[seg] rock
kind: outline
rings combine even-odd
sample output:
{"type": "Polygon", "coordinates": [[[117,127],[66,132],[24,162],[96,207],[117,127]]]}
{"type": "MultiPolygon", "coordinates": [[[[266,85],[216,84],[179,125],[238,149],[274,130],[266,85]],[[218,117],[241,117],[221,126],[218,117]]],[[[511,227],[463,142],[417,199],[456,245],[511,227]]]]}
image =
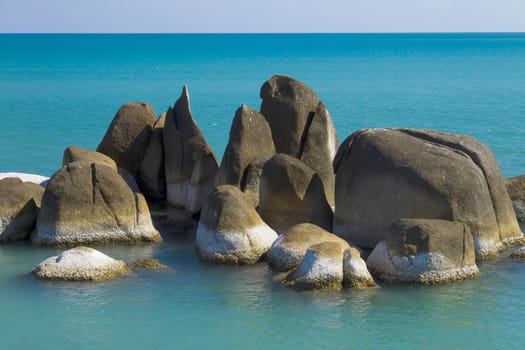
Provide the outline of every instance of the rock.
{"type": "Polygon", "coordinates": [[[271,158],[275,153],[275,148],[272,138],[271,130],[263,115],[243,104],[237,111],[233,120],[230,132],[229,141],[224,153],[221,164],[216,176],[215,185],[228,184],[233,185],[244,191],[251,163],[256,159],[267,160],[271,158]]]}
{"type": "Polygon", "coordinates": [[[57,280],[80,281],[92,281],[113,279],[119,277],[128,273],[128,269],[124,261],[116,260],[94,249],[81,246],[77,247],[63,252],[58,256],[50,257],[42,262],[33,269],[32,273],[37,277],[42,279],[57,280]]]}
{"type": "Polygon", "coordinates": [[[360,289],[377,286],[371,275],[365,262],[362,258],[360,253],[355,247],[350,247],[345,250],[343,260],[343,285],[348,288],[360,289]]]}
{"type": "Polygon", "coordinates": [[[119,174],[109,167],[96,163],[76,162],[63,167],[53,175],[44,193],[36,231],[32,238],[33,243],[47,245],[63,245],[150,242],[160,241],[161,237],[158,231],[153,227],[148,207],[144,198],[140,193],[134,193],[119,174]]]}
{"type": "Polygon", "coordinates": [[[525,261],[525,245],[521,245],[517,250],[510,255],[510,257],[516,260],[521,261],[525,261]]]}
{"type": "Polygon", "coordinates": [[[256,158],[250,163],[245,172],[245,177],[244,184],[242,190],[243,192],[250,201],[253,207],[257,208],[259,204],[260,178],[261,178],[264,165],[268,159],[263,157],[256,158]]]}
{"type": "Polygon", "coordinates": [[[334,174],[332,165],[338,146],[338,138],[331,118],[325,106],[313,90],[301,82],[292,78],[278,75],[274,75],[262,86],[260,94],[262,99],[261,112],[265,117],[270,125],[277,153],[284,153],[299,159],[314,170],[320,177],[323,182],[326,197],[332,208],[334,204],[334,174]]]}
{"type": "Polygon", "coordinates": [[[11,178],[4,178],[0,180],[0,242],[19,240],[26,238],[35,228],[36,220],[41,203],[42,196],[45,189],[41,186],[31,182],[24,182],[16,177],[11,178]]]}
{"type": "Polygon", "coordinates": [[[167,200],[170,205],[182,207],[192,213],[198,213],[201,209],[206,196],[212,191],[214,180],[218,167],[216,156],[200,131],[191,114],[188,90],[184,86],[181,97],[176,102],[173,108],[168,108],[165,125],[163,129],[163,139],[165,155],[165,169],[167,189],[167,200]]]}
{"type": "Polygon", "coordinates": [[[323,289],[341,289],[344,277],[342,260],[343,260],[345,249],[339,242],[323,242],[310,247],[307,251],[299,266],[287,276],[284,282],[285,285],[295,287],[302,290],[323,289]]]}
{"type": "Polygon", "coordinates": [[[5,173],[0,173],[0,180],[7,178],[18,178],[22,181],[25,182],[29,182],[37,184],[41,186],[46,187],[49,180],[49,177],[44,176],[35,174],[31,174],[14,172],[3,172],[5,173]]]}
{"type": "Polygon", "coordinates": [[[196,244],[197,252],[201,260],[217,263],[250,264],[258,262],[265,255],[277,236],[276,232],[263,222],[247,198],[237,187],[230,185],[220,185],[208,197],[202,211],[196,234],[196,244]]]}
{"type": "Polygon", "coordinates": [[[303,223],[291,227],[278,237],[272,245],[268,253],[268,262],[271,267],[278,271],[288,271],[298,266],[305,255],[307,250],[313,245],[325,242],[339,242],[346,250],[350,248],[349,244],[344,240],[337,236],[315,225],[307,223],[303,223]]]}
{"type": "Polygon", "coordinates": [[[520,222],[525,222],[525,175],[522,175],[514,177],[505,180],[505,185],[508,193],[512,202],[513,207],[515,214],[517,218],[520,222]]]}
{"type": "Polygon", "coordinates": [[[97,149],[98,152],[105,154],[113,159],[117,164],[119,168],[124,168],[133,173],[135,173],[141,164],[146,147],[148,144],[152,128],[156,119],[156,115],[153,108],[150,104],[141,102],[123,104],[114,117],[107,131],[97,149]]]}
{"type": "Polygon", "coordinates": [[[387,239],[378,244],[367,259],[368,268],[382,280],[400,282],[413,282],[429,284],[457,281],[473,277],[480,274],[475,262],[474,242],[469,227],[464,223],[441,220],[421,219],[401,219],[393,224],[387,235],[387,239]]]}
{"type": "Polygon", "coordinates": [[[118,170],[117,165],[113,159],[102,153],[81,148],[73,146],[69,146],[64,150],[62,166],[64,166],[77,161],[85,161],[89,163],[95,163],[105,165],[111,168],[116,171],[118,170]]]}
{"type": "Polygon", "coordinates": [[[280,233],[299,223],[311,223],[330,231],[333,213],[326,199],[322,182],[319,176],[312,169],[296,158],[283,154],[277,154],[265,163],[260,181],[259,204],[259,212],[263,220],[275,230],[280,233]]]}
{"type": "Polygon", "coordinates": [[[146,198],[154,200],[162,200],[166,198],[166,185],[164,161],[163,130],[165,123],[166,113],[163,113],[154,126],[141,164],[138,171],[137,178],[140,187],[146,198]]]}
{"type": "Polygon", "coordinates": [[[401,218],[439,219],[462,222],[468,225],[473,235],[477,257],[483,258],[495,255],[507,245],[522,239],[522,234],[518,225],[505,189],[498,164],[489,149],[478,141],[467,136],[442,133],[428,130],[408,129],[365,129],[352,134],[341,146],[334,161],[336,176],[336,208],[333,226],[334,233],[363,247],[372,248],[379,242],[385,240],[393,222],[401,218]]]}
{"type": "Polygon", "coordinates": [[[147,258],[143,258],[141,259],[136,260],[132,263],[131,263],[130,267],[137,269],[165,269],[169,267],[163,264],[159,261],[155,259],[147,258]]]}

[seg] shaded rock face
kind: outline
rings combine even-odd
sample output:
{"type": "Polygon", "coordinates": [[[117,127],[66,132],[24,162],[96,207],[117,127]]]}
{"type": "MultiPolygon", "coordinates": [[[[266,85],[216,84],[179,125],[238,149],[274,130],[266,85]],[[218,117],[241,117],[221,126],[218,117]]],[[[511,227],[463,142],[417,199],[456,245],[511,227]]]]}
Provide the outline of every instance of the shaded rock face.
{"type": "Polygon", "coordinates": [[[294,225],[305,222],[314,224],[329,231],[331,230],[332,211],[326,199],[322,182],[319,176],[313,170],[297,159],[284,154],[277,154],[265,163],[260,180],[259,205],[259,212],[263,220],[278,232],[283,232],[294,225]]]}
{"type": "Polygon", "coordinates": [[[216,176],[215,185],[228,184],[236,186],[242,190],[258,194],[259,188],[252,189],[253,180],[257,179],[253,171],[258,168],[262,170],[259,165],[272,157],[275,153],[275,148],[272,138],[271,130],[263,115],[243,104],[237,111],[233,120],[230,132],[229,141],[224,153],[221,164],[216,176]]]}
{"type": "Polygon", "coordinates": [[[105,165],[111,168],[116,171],[118,170],[117,165],[113,159],[102,153],[81,148],[73,146],[69,146],[64,150],[62,166],[64,166],[74,162],[80,161],[84,161],[90,163],[95,163],[105,165]]]}
{"type": "Polygon", "coordinates": [[[267,120],[270,125],[277,153],[283,153],[299,159],[318,173],[323,183],[327,200],[333,208],[334,202],[334,176],[332,163],[338,147],[338,138],[331,118],[325,106],[313,90],[301,82],[292,78],[278,75],[274,75],[262,86],[260,94],[262,100],[261,112],[267,120]]]}
{"type": "Polygon", "coordinates": [[[442,220],[416,219],[401,219],[393,224],[387,235],[387,239],[378,244],[367,259],[367,263],[371,271],[383,280],[402,282],[415,282],[429,284],[462,280],[476,276],[479,272],[475,262],[474,242],[470,230],[466,224],[442,220]]]}
{"type": "Polygon", "coordinates": [[[75,162],[64,167],[55,173],[51,179],[44,193],[36,231],[32,237],[33,243],[48,245],[64,245],[145,242],[161,241],[160,233],[153,227],[148,207],[144,198],[140,193],[134,193],[121,176],[109,167],[95,163],[75,162]]]}
{"type": "Polygon", "coordinates": [[[166,121],[163,130],[163,139],[165,155],[165,168],[167,191],[167,200],[170,205],[182,207],[192,213],[200,212],[206,196],[211,192],[218,166],[216,157],[193,118],[191,112],[188,91],[184,86],[181,97],[177,100],[173,108],[169,108],[166,115],[166,121]]]}
{"type": "Polygon", "coordinates": [[[0,242],[19,240],[26,238],[34,229],[44,190],[42,186],[29,182],[24,182],[18,178],[5,178],[0,181],[0,242]]]}
{"type": "Polygon", "coordinates": [[[262,221],[248,199],[237,187],[230,185],[223,185],[218,187],[209,195],[202,211],[196,234],[196,242],[197,252],[201,260],[216,263],[251,264],[257,262],[263,258],[274,241],[277,237],[277,233],[262,221]]]}
{"type": "Polygon", "coordinates": [[[364,129],[353,134],[342,144],[334,161],[334,168],[336,172],[336,209],[333,226],[335,233],[364,247],[373,248],[377,243],[387,239],[386,234],[394,222],[401,218],[441,219],[466,223],[472,231],[477,256],[481,258],[494,255],[506,245],[521,239],[522,235],[513,212],[511,203],[504,186],[498,164],[489,149],[478,141],[467,136],[441,133],[428,130],[406,129],[364,129]]]}
{"type": "Polygon", "coordinates": [[[120,168],[124,168],[135,174],[142,161],[145,150],[148,143],[152,128],[156,120],[156,115],[153,107],[149,104],[141,102],[123,104],[114,117],[107,131],[97,149],[98,152],[105,154],[114,160],[120,168]]]}
{"type": "Polygon", "coordinates": [[[166,187],[164,154],[163,137],[163,130],[166,118],[166,113],[163,113],[154,125],[145,153],[137,174],[137,180],[140,185],[140,187],[146,198],[154,200],[163,200],[166,196],[166,187]]]}
{"type": "Polygon", "coordinates": [[[525,175],[522,175],[507,179],[504,181],[506,188],[512,202],[513,208],[515,212],[517,219],[521,222],[525,222],[525,175]]]}
{"type": "Polygon", "coordinates": [[[37,277],[43,279],[58,280],[81,281],[92,281],[113,279],[121,276],[127,274],[129,270],[123,261],[116,260],[94,249],[86,247],[81,246],[65,251],[58,256],[51,257],[45,260],[35,267],[32,272],[37,277]]]}

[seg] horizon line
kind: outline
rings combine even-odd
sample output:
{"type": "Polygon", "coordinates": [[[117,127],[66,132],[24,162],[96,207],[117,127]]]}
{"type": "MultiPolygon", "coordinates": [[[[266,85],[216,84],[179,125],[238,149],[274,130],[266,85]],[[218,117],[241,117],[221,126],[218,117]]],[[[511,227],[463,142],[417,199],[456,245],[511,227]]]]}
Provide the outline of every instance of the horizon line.
{"type": "Polygon", "coordinates": [[[381,31],[373,32],[361,32],[357,31],[355,32],[0,32],[0,35],[313,35],[322,35],[326,34],[343,35],[381,34],[525,34],[525,31],[418,31],[380,32],[381,31]]]}

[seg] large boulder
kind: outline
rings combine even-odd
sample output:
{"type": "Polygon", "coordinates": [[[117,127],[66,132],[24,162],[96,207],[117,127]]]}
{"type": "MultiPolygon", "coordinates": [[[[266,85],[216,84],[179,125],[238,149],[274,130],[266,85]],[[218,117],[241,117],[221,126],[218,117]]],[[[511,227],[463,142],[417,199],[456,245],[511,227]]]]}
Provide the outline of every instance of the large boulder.
{"type": "Polygon", "coordinates": [[[36,231],[32,237],[33,243],[47,245],[63,245],[150,242],[160,241],[161,237],[158,231],[153,227],[149,210],[144,197],[139,193],[134,193],[120,175],[109,167],[96,163],[76,162],[63,167],[53,175],[44,193],[42,200],[42,206],[38,217],[36,231]]]}
{"type": "Polygon", "coordinates": [[[165,155],[165,169],[167,189],[167,200],[170,205],[182,207],[192,213],[198,213],[202,208],[203,202],[214,186],[214,180],[218,167],[217,159],[192,116],[189,97],[187,88],[184,87],[181,96],[176,102],[173,108],[168,108],[165,125],[163,129],[163,139],[165,155]]]}
{"type": "Polygon", "coordinates": [[[163,130],[165,123],[166,113],[163,113],[154,125],[142,162],[138,170],[137,180],[143,193],[148,199],[159,200],[165,199],[166,195],[166,184],[164,162],[163,130]]]}
{"type": "Polygon", "coordinates": [[[341,238],[327,231],[316,225],[307,223],[303,223],[291,227],[278,237],[272,245],[268,253],[268,262],[271,267],[278,271],[288,271],[298,266],[304,257],[308,249],[313,245],[325,242],[338,242],[346,248],[350,248],[349,244],[341,238]]]}
{"type": "Polygon", "coordinates": [[[274,241],[277,237],[277,233],[262,221],[248,199],[237,187],[230,185],[220,185],[208,197],[203,208],[197,230],[196,239],[196,246],[199,257],[205,261],[217,263],[250,264],[257,262],[263,258],[274,241]]]}
{"type": "Polygon", "coordinates": [[[363,247],[374,248],[377,243],[385,240],[392,224],[400,218],[440,219],[465,223],[472,231],[477,256],[481,258],[491,256],[509,244],[513,244],[522,239],[522,234],[515,217],[509,197],[506,191],[498,164],[487,146],[469,136],[441,133],[429,130],[407,129],[365,129],[352,134],[341,146],[334,161],[336,176],[336,208],[333,227],[335,233],[363,247]]]}
{"type": "Polygon", "coordinates": [[[19,240],[27,237],[34,229],[36,224],[36,220],[44,191],[43,187],[34,183],[28,182],[24,182],[18,178],[5,178],[0,180],[0,242],[19,240]]]}
{"type": "Polygon", "coordinates": [[[94,151],[73,146],[69,146],[64,150],[62,166],[64,166],[74,162],[81,161],[85,161],[89,163],[96,163],[108,166],[109,167],[116,171],[118,170],[117,164],[113,159],[102,153],[94,151]]]}
{"type": "Polygon", "coordinates": [[[325,195],[332,208],[334,204],[334,174],[332,165],[338,146],[338,138],[331,118],[325,106],[313,90],[301,82],[290,77],[275,75],[263,84],[260,93],[262,99],[261,112],[265,117],[270,125],[277,153],[283,153],[298,158],[318,173],[324,185],[325,195]]]}
{"type": "Polygon", "coordinates": [[[35,276],[42,279],[57,280],[80,281],[92,281],[113,279],[119,277],[128,273],[129,271],[125,262],[114,259],[94,249],[82,246],[77,247],[63,252],[60,255],[51,257],[43,261],[34,268],[32,272],[35,276]]]}
{"type": "Polygon", "coordinates": [[[148,143],[152,128],[156,120],[156,115],[154,109],[150,104],[142,102],[136,102],[123,104],[114,117],[110,125],[98,147],[97,151],[107,155],[115,161],[119,168],[124,168],[135,174],[142,161],[145,150],[148,143]]]}
{"type": "Polygon", "coordinates": [[[318,174],[298,159],[284,154],[277,154],[265,163],[260,180],[259,205],[259,212],[263,220],[275,230],[280,233],[299,223],[311,223],[330,231],[333,214],[330,206],[326,199],[323,184],[318,174]]]}
{"type": "Polygon", "coordinates": [[[513,207],[517,218],[520,222],[525,222],[525,175],[521,175],[519,176],[513,177],[505,180],[505,185],[508,193],[512,202],[513,207]]]}
{"type": "MultiPolygon", "coordinates": [[[[275,148],[272,138],[271,130],[263,115],[243,104],[237,111],[233,120],[230,132],[229,141],[224,153],[221,164],[216,176],[215,185],[228,184],[233,185],[245,191],[246,187],[250,187],[248,181],[252,163],[256,160],[258,162],[270,159],[275,153],[275,148]]],[[[256,191],[258,194],[258,187],[256,191]]]]}
{"type": "Polygon", "coordinates": [[[387,235],[386,240],[379,243],[368,257],[367,262],[369,269],[382,280],[400,282],[414,282],[428,284],[457,281],[476,276],[479,272],[475,260],[474,242],[469,227],[464,223],[441,220],[419,219],[401,219],[393,224],[387,235]]]}

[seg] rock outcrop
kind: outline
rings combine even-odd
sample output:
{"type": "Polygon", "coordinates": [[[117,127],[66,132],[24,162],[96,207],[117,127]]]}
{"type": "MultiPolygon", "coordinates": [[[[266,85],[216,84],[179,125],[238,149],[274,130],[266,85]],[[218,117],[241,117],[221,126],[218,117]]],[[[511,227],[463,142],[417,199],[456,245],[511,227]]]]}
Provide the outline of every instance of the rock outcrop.
{"type": "Polygon", "coordinates": [[[119,171],[116,163],[113,159],[102,153],[94,151],[73,146],[69,146],[64,150],[62,166],[65,166],[71,163],[79,161],[85,161],[91,164],[94,163],[105,165],[111,168],[116,171],[119,171]]]}
{"type": "Polygon", "coordinates": [[[243,104],[237,111],[233,120],[230,131],[229,140],[223,156],[221,164],[216,176],[215,183],[217,185],[227,184],[236,186],[244,192],[248,190],[251,193],[255,193],[258,198],[259,188],[252,189],[250,185],[250,179],[257,179],[253,175],[252,169],[262,169],[260,164],[271,158],[275,153],[275,148],[272,138],[271,130],[263,115],[243,104]]]}
{"type": "Polygon", "coordinates": [[[36,220],[44,191],[43,187],[34,183],[28,182],[24,182],[18,178],[5,178],[0,181],[0,242],[19,240],[26,238],[34,229],[36,224],[36,220]]]}
{"type": "Polygon", "coordinates": [[[329,204],[326,199],[322,181],[314,171],[298,159],[284,154],[277,154],[265,163],[260,180],[259,205],[259,212],[263,220],[275,230],[280,233],[299,223],[311,223],[330,231],[333,214],[329,204]]]}
{"type": "Polygon", "coordinates": [[[525,222],[525,175],[521,175],[519,176],[513,177],[505,180],[505,185],[508,193],[512,202],[513,207],[517,218],[520,222],[525,222]]]}
{"type": "Polygon", "coordinates": [[[277,237],[277,233],[262,221],[248,199],[237,187],[230,185],[223,185],[217,187],[208,197],[203,208],[197,230],[196,239],[196,246],[199,257],[205,261],[216,263],[251,264],[261,260],[277,237]]]}
{"type": "Polygon", "coordinates": [[[334,174],[332,165],[338,146],[338,138],[331,118],[325,106],[313,90],[301,82],[292,78],[278,75],[274,75],[261,87],[260,96],[262,98],[261,111],[270,125],[277,153],[284,153],[299,159],[315,171],[320,177],[323,183],[326,197],[332,208],[334,204],[334,174]]]}
{"type": "Polygon", "coordinates": [[[107,155],[114,160],[119,168],[124,168],[135,174],[142,161],[144,153],[148,144],[152,128],[156,120],[156,115],[154,109],[150,104],[141,102],[123,104],[114,117],[110,125],[98,147],[97,151],[107,155]]]}
{"type": "Polygon", "coordinates": [[[160,241],[161,237],[158,231],[153,227],[149,210],[144,197],[139,193],[134,193],[120,175],[109,167],[96,163],[76,162],[63,167],[53,175],[44,193],[42,200],[42,206],[38,217],[36,231],[32,238],[33,243],[47,245],[63,245],[150,242],[160,241]]]}
{"type": "Polygon", "coordinates": [[[182,207],[193,214],[201,211],[204,200],[213,188],[214,180],[218,167],[216,156],[202,134],[191,114],[188,90],[184,87],[181,96],[176,102],[173,108],[169,108],[166,115],[166,121],[163,130],[163,139],[165,155],[165,168],[167,191],[167,200],[170,205],[182,207]]]}
{"type": "Polygon", "coordinates": [[[140,187],[146,198],[154,200],[163,200],[166,196],[166,185],[164,161],[163,130],[165,123],[166,113],[163,113],[154,125],[142,162],[138,170],[137,180],[140,185],[140,187]]]}
{"type": "Polygon", "coordinates": [[[379,243],[367,259],[367,264],[372,273],[382,280],[400,282],[414,282],[428,284],[457,281],[476,276],[479,272],[475,262],[474,242],[469,227],[464,223],[441,220],[419,219],[401,219],[393,224],[387,235],[386,240],[379,243]]]}
{"type": "Polygon", "coordinates": [[[488,147],[468,136],[442,133],[429,130],[407,129],[365,129],[352,134],[341,146],[334,161],[336,176],[336,208],[333,227],[335,233],[363,247],[372,248],[381,241],[387,240],[386,234],[394,222],[402,218],[440,219],[465,223],[473,234],[477,258],[482,258],[494,255],[501,249],[522,239],[522,234],[516,220],[509,197],[505,189],[498,164],[488,147]]]}
{"type": "Polygon", "coordinates": [[[35,267],[32,272],[37,277],[42,279],[57,280],[80,281],[92,281],[113,279],[119,277],[128,273],[127,265],[122,261],[114,259],[94,249],[82,246],[77,247],[63,252],[60,255],[48,258],[35,267]]]}

